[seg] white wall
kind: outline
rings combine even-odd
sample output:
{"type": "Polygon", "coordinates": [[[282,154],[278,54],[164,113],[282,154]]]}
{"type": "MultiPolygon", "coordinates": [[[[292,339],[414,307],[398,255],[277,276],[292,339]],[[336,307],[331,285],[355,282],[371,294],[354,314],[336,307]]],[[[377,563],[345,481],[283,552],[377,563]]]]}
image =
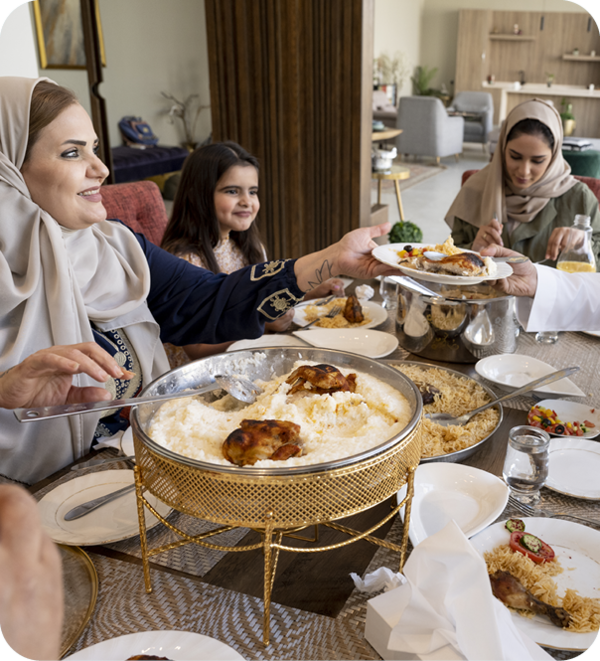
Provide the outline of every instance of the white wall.
{"type": "MultiPolygon", "coordinates": [[[[432,82],[433,87],[440,87],[443,83],[449,88],[455,74],[459,9],[482,9],[528,11],[569,12],[590,12],[598,24],[600,13],[600,0],[579,0],[578,4],[564,0],[375,0],[374,41],[374,58],[385,51],[392,57],[396,51],[404,51],[411,63],[411,69],[418,65],[438,68],[438,72],[432,82]]],[[[413,89],[409,80],[403,87],[400,94],[411,94],[413,89]]]]}
{"type": "MultiPolygon", "coordinates": [[[[167,114],[171,104],[161,96],[161,90],[180,99],[196,93],[204,106],[210,102],[204,0],[101,0],[99,4],[106,54],[107,65],[103,70],[104,81],[100,88],[101,95],[106,99],[111,146],[122,144],[117,123],[124,115],[140,115],[147,121],[159,137],[161,144],[170,145],[180,144],[184,139],[180,119],[171,125],[167,114]]],[[[40,73],[73,90],[89,112],[89,96],[86,70],[43,69],[40,73]]],[[[196,127],[196,138],[202,142],[211,132],[210,110],[203,110],[196,127]]],[[[7,39],[4,30],[0,36],[0,55],[3,48],[10,52],[9,60],[12,64],[15,51],[14,39],[7,39]]],[[[6,75],[38,76],[37,69],[21,73],[13,63],[6,75]]],[[[35,34],[32,22],[28,30],[21,27],[20,35],[30,42],[35,34]]],[[[25,23],[27,7],[19,7],[21,23],[25,23]]],[[[37,49],[34,62],[37,66],[37,49]]]]}
{"type": "Polygon", "coordinates": [[[37,49],[35,41],[33,25],[28,5],[26,3],[15,8],[11,5],[5,5],[7,17],[0,29],[0,76],[15,76],[38,77],[38,66],[37,49]]]}

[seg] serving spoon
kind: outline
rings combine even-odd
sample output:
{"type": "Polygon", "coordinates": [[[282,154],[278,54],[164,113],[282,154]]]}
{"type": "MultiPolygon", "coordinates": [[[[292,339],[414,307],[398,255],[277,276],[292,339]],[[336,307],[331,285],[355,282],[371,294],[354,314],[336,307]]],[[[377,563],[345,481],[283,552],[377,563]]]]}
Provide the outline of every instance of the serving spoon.
{"type": "Polygon", "coordinates": [[[426,414],[425,417],[438,424],[444,427],[452,425],[456,425],[460,426],[465,424],[475,415],[499,403],[530,391],[569,376],[575,372],[579,371],[580,367],[570,367],[552,373],[533,381],[510,393],[502,397],[496,399],[474,410],[457,417],[442,412],[438,413],[426,414]]]}
{"type": "Polygon", "coordinates": [[[225,390],[236,399],[249,404],[255,401],[257,396],[263,390],[247,379],[237,376],[215,375],[211,383],[203,387],[165,394],[97,402],[62,405],[33,408],[14,409],[14,414],[20,422],[28,422],[45,419],[76,415],[92,412],[121,408],[128,406],[137,406],[148,403],[164,401],[180,398],[197,396],[220,388],[225,390]]]}

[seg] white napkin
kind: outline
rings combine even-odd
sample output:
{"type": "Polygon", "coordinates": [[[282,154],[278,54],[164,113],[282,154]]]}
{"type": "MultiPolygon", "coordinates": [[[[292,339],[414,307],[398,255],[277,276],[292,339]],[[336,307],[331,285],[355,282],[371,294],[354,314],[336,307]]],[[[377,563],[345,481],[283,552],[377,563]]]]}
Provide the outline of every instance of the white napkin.
{"type": "Polygon", "coordinates": [[[392,628],[386,648],[396,653],[392,658],[402,658],[397,652],[408,653],[405,658],[432,659],[466,659],[474,661],[493,660],[525,661],[529,659],[544,660],[552,658],[525,634],[517,629],[507,608],[493,596],[485,562],[473,547],[455,522],[451,520],[444,529],[424,540],[413,550],[404,567],[404,575],[407,581],[399,587],[373,599],[369,603],[377,604],[377,610],[388,612],[393,609],[395,623],[392,628]]]}
{"type": "Polygon", "coordinates": [[[355,290],[355,295],[358,297],[356,298],[367,301],[374,297],[374,289],[368,285],[364,284],[356,287],[355,290]]]}
{"type": "Polygon", "coordinates": [[[363,592],[378,592],[382,590],[387,591],[394,589],[407,582],[402,574],[398,572],[394,572],[387,567],[383,567],[365,576],[364,580],[359,577],[356,573],[351,573],[350,575],[354,582],[357,589],[363,592]]]}
{"type": "Polygon", "coordinates": [[[121,439],[125,431],[120,431],[110,437],[108,437],[97,443],[93,447],[94,450],[100,450],[106,448],[115,448],[120,449],[121,445],[121,439]]]}

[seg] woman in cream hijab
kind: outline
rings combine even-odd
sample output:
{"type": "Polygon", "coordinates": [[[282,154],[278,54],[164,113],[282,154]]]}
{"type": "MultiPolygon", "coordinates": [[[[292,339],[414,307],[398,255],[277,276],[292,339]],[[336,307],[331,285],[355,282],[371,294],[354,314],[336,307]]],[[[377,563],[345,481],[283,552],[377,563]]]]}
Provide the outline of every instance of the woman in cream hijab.
{"type": "Polygon", "coordinates": [[[497,148],[490,163],[467,180],[446,215],[456,245],[479,251],[489,245],[496,244],[510,248],[526,255],[533,261],[556,259],[565,242],[567,234],[576,214],[589,215],[592,219],[594,251],[597,261],[600,254],[600,218],[597,199],[587,186],[573,177],[561,151],[563,134],[560,115],[553,106],[541,100],[535,99],[520,104],[511,111],[502,126],[497,148]]]}
{"type": "MultiPolygon", "coordinates": [[[[39,351],[69,345],[93,359],[89,344],[94,342],[115,358],[98,362],[105,373],[71,366],[73,389],[103,385],[116,397],[134,396],[147,384],[170,368],[161,342],[182,345],[254,338],[262,335],[265,322],[279,318],[323,280],[343,272],[356,277],[372,277],[392,271],[372,258],[373,238],[389,231],[389,225],[355,230],[324,250],[292,260],[256,264],[227,275],[199,269],[158,248],[117,221],[107,220],[99,188],[109,172],[95,154],[98,140],[89,117],[70,92],[46,79],[3,77],[0,86],[0,377],[39,351]]],[[[95,436],[106,435],[128,423],[116,413],[100,421],[97,413],[19,424],[10,410],[0,410],[0,474],[25,483],[38,481],[87,453],[95,436]]],[[[79,390],[87,400],[96,391],[79,390]]]]}

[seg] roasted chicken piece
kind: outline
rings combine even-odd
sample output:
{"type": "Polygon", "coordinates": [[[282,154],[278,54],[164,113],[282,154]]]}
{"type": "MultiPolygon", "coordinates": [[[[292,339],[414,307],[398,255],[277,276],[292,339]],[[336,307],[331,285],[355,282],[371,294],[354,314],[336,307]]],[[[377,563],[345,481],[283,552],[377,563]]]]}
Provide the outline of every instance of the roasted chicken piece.
{"type": "Polygon", "coordinates": [[[299,437],[300,426],[292,422],[279,420],[242,420],[241,427],[230,433],[223,444],[223,454],[226,459],[239,466],[253,465],[258,461],[266,459],[282,460],[301,455],[303,449],[295,443],[299,437]]]}
{"type": "Polygon", "coordinates": [[[302,366],[295,370],[287,379],[285,383],[293,385],[288,394],[293,394],[300,390],[307,390],[314,393],[321,394],[329,394],[340,391],[348,392],[355,392],[356,384],[356,374],[350,374],[346,377],[336,368],[330,365],[322,364],[314,366],[302,366]]]}
{"type": "Polygon", "coordinates": [[[436,273],[444,273],[453,275],[472,276],[480,275],[486,273],[486,264],[477,254],[469,252],[464,252],[459,254],[446,256],[439,260],[431,260],[424,256],[420,256],[416,262],[416,269],[436,273]]]}
{"type": "Polygon", "coordinates": [[[513,576],[509,572],[499,571],[490,576],[493,594],[505,604],[514,609],[530,611],[534,613],[547,616],[556,626],[563,628],[567,628],[571,620],[571,616],[568,612],[561,608],[552,606],[536,598],[513,576]]]}
{"type": "Polygon", "coordinates": [[[343,311],[343,315],[346,320],[351,323],[362,323],[364,320],[364,316],[362,312],[362,308],[356,296],[353,294],[347,297],[346,303],[343,311]]]}

